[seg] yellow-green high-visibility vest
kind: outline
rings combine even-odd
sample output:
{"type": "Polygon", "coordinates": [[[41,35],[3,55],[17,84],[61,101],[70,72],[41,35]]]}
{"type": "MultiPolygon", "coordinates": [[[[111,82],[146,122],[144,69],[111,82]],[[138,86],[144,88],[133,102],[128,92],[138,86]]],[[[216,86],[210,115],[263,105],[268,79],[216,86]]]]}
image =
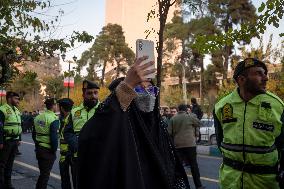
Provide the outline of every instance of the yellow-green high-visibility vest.
{"type": "Polygon", "coordinates": [[[21,123],[21,114],[19,110],[15,107],[12,108],[11,106],[6,103],[0,107],[0,111],[2,111],[5,117],[4,126],[3,125],[4,131],[4,140],[9,140],[13,139],[17,140],[19,139],[22,132],[21,123]]]}
{"type": "MultiPolygon", "coordinates": [[[[73,129],[76,135],[78,136],[82,128],[87,121],[94,115],[96,110],[100,103],[98,102],[96,106],[91,109],[92,110],[87,111],[83,104],[83,103],[79,106],[72,109],[71,112],[73,125],[73,129]]],[[[77,151],[74,155],[74,157],[77,157],[77,151]]]]}
{"type": "Polygon", "coordinates": [[[66,124],[68,123],[69,115],[67,117],[62,120],[62,128],[60,128],[60,162],[64,162],[65,161],[68,150],[68,145],[66,141],[64,139],[64,135],[63,135],[66,124]]]}
{"type": "Polygon", "coordinates": [[[37,116],[36,117],[34,121],[35,128],[36,134],[36,140],[39,146],[45,147],[46,148],[51,149],[50,138],[50,127],[51,123],[58,119],[57,115],[52,111],[48,110],[45,111],[45,112],[37,116]]]}
{"type": "Polygon", "coordinates": [[[85,123],[95,114],[96,109],[99,105],[99,101],[96,106],[91,109],[92,110],[87,111],[83,104],[79,105],[81,106],[76,107],[71,110],[73,125],[74,133],[75,131],[76,135],[79,135],[80,132],[85,123]]]}
{"type": "Polygon", "coordinates": [[[284,125],[282,121],[281,117],[284,112],[284,104],[280,98],[269,92],[262,94],[256,96],[247,102],[242,99],[236,88],[236,90],[219,101],[215,106],[215,114],[217,119],[215,127],[218,125],[221,129],[223,135],[220,147],[223,157],[223,163],[221,166],[219,174],[220,178],[220,188],[224,189],[228,188],[233,189],[258,189],[265,188],[278,189],[280,184],[276,181],[277,168],[279,159],[279,153],[276,147],[276,138],[279,137],[284,125]]]}

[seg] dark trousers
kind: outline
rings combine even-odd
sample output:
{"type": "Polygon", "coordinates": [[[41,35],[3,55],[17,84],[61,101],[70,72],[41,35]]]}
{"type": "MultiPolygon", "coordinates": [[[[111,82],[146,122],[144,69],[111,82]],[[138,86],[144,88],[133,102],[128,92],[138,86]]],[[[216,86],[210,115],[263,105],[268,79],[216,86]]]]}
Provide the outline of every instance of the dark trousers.
{"type": "Polygon", "coordinates": [[[18,146],[18,142],[16,141],[6,141],[8,142],[4,142],[4,146],[2,150],[0,150],[0,187],[1,189],[11,185],[11,176],[13,164],[15,157],[16,151],[18,146]]]}
{"type": "Polygon", "coordinates": [[[200,179],[200,174],[198,165],[197,160],[197,156],[196,147],[189,147],[185,148],[181,148],[177,149],[178,154],[182,162],[186,163],[185,164],[190,166],[192,175],[193,176],[193,180],[196,187],[197,188],[202,186],[200,179]]]}
{"type": "Polygon", "coordinates": [[[71,165],[70,160],[64,160],[66,161],[61,161],[59,162],[59,166],[61,178],[61,188],[64,189],[71,189],[71,176],[69,170],[70,167],[71,169],[71,165]]]}
{"type": "Polygon", "coordinates": [[[40,172],[40,174],[36,184],[36,189],[46,189],[52,167],[56,158],[56,153],[54,153],[47,149],[39,146],[37,146],[36,149],[36,157],[38,161],[38,165],[40,172]]]}
{"type": "Polygon", "coordinates": [[[72,172],[72,180],[74,188],[75,189],[79,188],[78,187],[77,184],[78,170],[78,166],[77,168],[78,164],[78,158],[72,158],[72,162],[71,166],[72,172]]]}

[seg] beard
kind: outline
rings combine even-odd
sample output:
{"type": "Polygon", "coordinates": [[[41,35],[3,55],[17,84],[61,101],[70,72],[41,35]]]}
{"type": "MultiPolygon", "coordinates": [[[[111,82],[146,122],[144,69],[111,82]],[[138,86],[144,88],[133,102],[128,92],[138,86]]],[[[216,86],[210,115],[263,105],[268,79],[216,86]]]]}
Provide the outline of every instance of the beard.
{"type": "Polygon", "coordinates": [[[91,109],[97,105],[98,101],[97,99],[84,99],[84,106],[88,108],[89,109],[91,109]]]}
{"type": "Polygon", "coordinates": [[[262,86],[266,86],[266,82],[259,83],[257,84],[253,81],[247,78],[245,85],[245,90],[249,92],[254,95],[257,95],[266,93],[266,91],[265,87],[262,86]]]}

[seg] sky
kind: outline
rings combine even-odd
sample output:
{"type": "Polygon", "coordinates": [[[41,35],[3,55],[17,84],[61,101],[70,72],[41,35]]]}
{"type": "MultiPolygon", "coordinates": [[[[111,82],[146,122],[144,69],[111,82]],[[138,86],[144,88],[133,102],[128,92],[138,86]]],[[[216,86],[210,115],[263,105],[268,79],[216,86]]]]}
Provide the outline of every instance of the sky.
{"type": "MultiPolygon", "coordinates": [[[[64,10],[64,14],[61,18],[60,22],[60,26],[55,33],[55,37],[61,38],[70,35],[74,31],[86,31],[95,37],[98,34],[104,25],[105,17],[105,0],[53,0],[54,4],[60,5],[59,8],[64,10]]],[[[264,36],[264,40],[265,44],[268,40],[271,33],[275,36],[273,42],[275,46],[280,40],[279,34],[284,32],[284,18],[280,22],[280,27],[276,29],[273,27],[269,26],[264,36]]],[[[65,54],[67,55],[65,60],[71,60],[74,55],[79,59],[83,51],[88,49],[92,44],[84,44],[82,45],[76,45],[76,49],[71,49],[65,54]]],[[[261,2],[265,2],[265,0],[251,0],[257,9],[260,6],[261,2]]],[[[68,68],[68,64],[61,61],[63,71],[66,71],[68,68]]],[[[255,38],[252,42],[253,47],[259,44],[255,38]]],[[[50,11],[54,11],[52,12],[58,11],[58,8],[50,11]]]]}

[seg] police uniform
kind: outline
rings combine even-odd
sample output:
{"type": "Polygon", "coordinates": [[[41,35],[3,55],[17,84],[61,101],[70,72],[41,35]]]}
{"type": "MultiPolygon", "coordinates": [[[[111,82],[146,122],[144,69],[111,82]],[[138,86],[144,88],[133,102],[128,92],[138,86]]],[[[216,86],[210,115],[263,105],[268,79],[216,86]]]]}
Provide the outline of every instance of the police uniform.
{"type": "MultiPolygon", "coordinates": [[[[70,167],[71,169],[71,163],[70,156],[71,156],[67,142],[64,139],[63,132],[67,123],[69,118],[69,114],[65,115],[67,116],[61,118],[60,123],[60,128],[59,132],[60,136],[60,155],[59,166],[61,178],[61,188],[64,189],[70,189],[72,188],[71,179],[70,181],[71,175],[69,169],[70,167]]],[[[72,100],[67,98],[63,98],[58,101],[59,106],[64,108],[65,111],[67,111],[67,109],[71,109],[73,105],[74,104],[72,100]]]]}
{"type": "MultiPolygon", "coordinates": [[[[77,172],[77,162],[78,142],[78,137],[82,128],[87,121],[94,115],[96,110],[99,105],[99,100],[96,105],[92,108],[90,109],[85,106],[82,102],[79,106],[72,109],[69,118],[68,122],[64,130],[64,138],[67,143],[72,154],[72,177],[74,188],[76,188],[77,172]]],[[[98,85],[96,83],[86,80],[83,81],[83,86],[82,90],[91,89],[99,89],[98,85]]]]}
{"type": "MultiPolygon", "coordinates": [[[[3,144],[3,149],[0,149],[0,188],[9,189],[13,189],[13,187],[11,183],[11,178],[12,168],[16,153],[17,152],[18,142],[20,140],[20,136],[22,132],[21,123],[21,117],[20,112],[16,107],[6,103],[0,107],[0,144],[3,144]]],[[[16,93],[12,92],[7,92],[7,97],[8,95],[12,97],[16,96],[18,97],[20,96],[16,93]]]]}
{"type": "MultiPolygon", "coordinates": [[[[38,165],[40,172],[40,174],[36,185],[36,189],[46,189],[49,178],[50,172],[53,166],[54,162],[56,158],[56,153],[58,145],[58,136],[57,132],[59,127],[59,120],[56,114],[51,110],[47,109],[46,111],[39,115],[35,117],[34,123],[34,127],[33,138],[35,142],[36,150],[35,148],[36,153],[36,157],[38,161],[38,165]]],[[[45,101],[47,108],[52,105],[56,104],[56,99],[52,98],[45,101]]]]}
{"type": "MultiPolygon", "coordinates": [[[[280,156],[284,157],[282,152],[284,141],[283,129],[284,121],[284,104],[280,98],[269,92],[257,95],[246,103],[240,96],[238,88],[230,94],[222,99],[215,105],[214,116],[214,123],[216,130],[217,142],[223,156],[223,163],[221,166],[219,174],[221,188],[240,189],[278,189],[280,184],[276,181],[278,170],[278,163],[283,164],[283,158],[279,159],[280,156]]],[[[262,66],[267,73],[265,64],[255,59],[248,59],[239,63],[236,68],[234,75],[235,80],[245,70],[250,67],[257,66],[262,66]]]]}

